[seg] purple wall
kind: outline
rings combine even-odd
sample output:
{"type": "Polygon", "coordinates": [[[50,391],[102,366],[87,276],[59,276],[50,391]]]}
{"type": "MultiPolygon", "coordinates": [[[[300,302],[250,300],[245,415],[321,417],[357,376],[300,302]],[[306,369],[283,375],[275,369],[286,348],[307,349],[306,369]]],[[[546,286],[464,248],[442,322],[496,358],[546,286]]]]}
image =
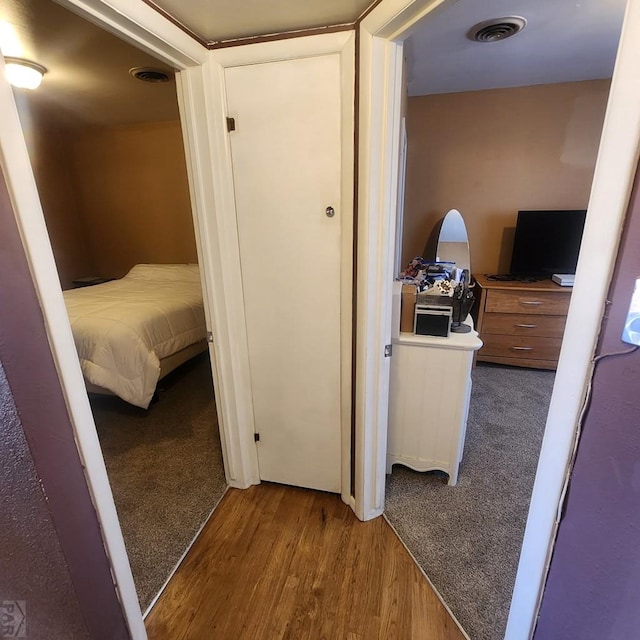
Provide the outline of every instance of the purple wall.
{"type": "MultiPolygon", "coordinates": [[[[623,640],[640,637],[640,349],[632,354],[605,358],[598,363],[594,374],[592,399],[583,427],[563,519],[560,526],[534,640],[623,640]]],[[[611,302],[600,339],[598,354],[609,354],[630,348],[620,337],[636,277],[640,276],[640,186],[637,174],[609,297],[611,302]]]]}
{"type": "MultiPolygon", "coordinates": [[[[28,448],[30,458],[16,459],[21,450],[18,441],[14,450],[2,452],[12,461],[3,471],[3,489],[12,489],[13,500],[1,503],[2,518],[22,518],[18,535],[26,540],[6,540],[0,552],[4,568],[5,554],[11,554],[11,543],[17,549],[53,529],[56,541],[47,540],[48,548],[58,548],[64,556],[66,571],[53,561],[41,567],[53,588],[70,577],[75,593],[69,609],[78,609],[92,640],[125,640],[129,635],[113,582],[98,522],[75,443],[71,424],[46,334],[44,322],[16,224],[4,177],[0,171],[0,358],[10,393],[14,413],[18,416],[23,438],[28,448]],[[31,463],[33,472],[27,472],[32,480],[35,474],[44,494],[50,518],[44,524],[41,505],[35,505],[31,514],[20,511],[22,492],[26,500],[34,499],[28,483],[22,486],[16,479],[31,463]]],[[[44,580],[43,574],[31,573],[29,564],[6,563],[8,573],[2,572],[0,600],[19,598],[10,591],[5,592],[5,585],[24,585],[32,581],[44,580]]],[[[42,611],[51,606],[52,599],[36,589],[27,601],[27,611],[42,611]]],[[[50,633],[41,637],[56,637],[50,633]]]]}
{"type": "MultiPolygon", "coordinates": [[[[26,603],[26,637],[49,638],[53,640],[82,640],[90,638],[83,622],[69,573],[34,465],[3,369],[0,363],[0,496],[0,549],[0,601],[21,601],[26,603]]],[[[21,622],[16,615],[9,625],[15,629],[21,622]]]]}

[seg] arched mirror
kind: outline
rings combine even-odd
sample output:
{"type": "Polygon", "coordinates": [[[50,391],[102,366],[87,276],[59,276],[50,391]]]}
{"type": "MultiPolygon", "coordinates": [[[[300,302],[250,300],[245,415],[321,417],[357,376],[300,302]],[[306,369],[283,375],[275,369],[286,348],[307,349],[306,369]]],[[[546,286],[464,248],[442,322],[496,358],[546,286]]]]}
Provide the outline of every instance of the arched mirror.
{"type": "Polygon", "coordinates": [[[471,288],[470,281],[471,267],[468,237],[465,222],[460,212],[453,208],[436,224],[425,246],[423,253],[423,259],[428,262],[454,262],[457,269],[464,271],[460,283],[451,301],[453,312],[453,321],[450,330],[456,333],[468,333],[472,328],[464,322],[473,304],[474,298],[471,288]]]}
{"type": "Polygon", "coordinates": [[[453,208],[436,224],[425,246],[423,253],[423,258],[428,261],[435,262],[455,262],[457,268],[466,270],[467,274],[471,273],[468,236],[464,220],[460,212],[453,208]]]}

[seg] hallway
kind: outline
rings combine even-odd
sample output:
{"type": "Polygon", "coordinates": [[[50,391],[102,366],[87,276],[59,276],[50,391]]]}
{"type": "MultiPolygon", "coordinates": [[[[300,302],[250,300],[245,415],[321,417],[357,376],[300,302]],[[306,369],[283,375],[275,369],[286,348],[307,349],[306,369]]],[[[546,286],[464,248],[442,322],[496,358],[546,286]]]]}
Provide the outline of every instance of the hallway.
{"type": "Polygon", "coordinates": [[[288,639],[367,640],[375,638],[417,640],[462,640],[464,636],[385,520],[381,517],[366,523],[359,522],[348,507],[336,495],[272,484],[263,483],[246,490],[229,490],[146,620],[149,640],[261,639],[265,640],[288,639]]]}

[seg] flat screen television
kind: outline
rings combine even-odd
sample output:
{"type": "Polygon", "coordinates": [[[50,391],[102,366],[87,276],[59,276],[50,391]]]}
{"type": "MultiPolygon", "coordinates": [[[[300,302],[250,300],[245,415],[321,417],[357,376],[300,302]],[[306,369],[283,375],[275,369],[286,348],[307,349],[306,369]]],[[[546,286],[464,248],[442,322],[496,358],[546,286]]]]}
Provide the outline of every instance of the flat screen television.
{"type": "Polygon", "coordinates": [[[543,210],[541,211],[519,211],[518,213],[510,271],[514,275],[541,277],[551,277],[553,273],[575,274],[586,215],[586,210],[543,210]]]}

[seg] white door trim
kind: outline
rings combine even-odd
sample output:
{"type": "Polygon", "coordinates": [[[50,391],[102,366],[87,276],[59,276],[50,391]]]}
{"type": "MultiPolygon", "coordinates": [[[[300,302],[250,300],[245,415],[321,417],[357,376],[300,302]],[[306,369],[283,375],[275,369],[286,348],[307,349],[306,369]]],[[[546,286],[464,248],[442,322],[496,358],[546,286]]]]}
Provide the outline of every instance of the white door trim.
{"type": "Polygon", "coordinates": [[[236,304],[235,292],[241,291],[240,271],[233,261],[237,253],[237,228],[218,213],[235,208],[233,193],[229,199],[225,181],[228,176],[225,172],[216,170],[231,161],[224,134],[215,117],[220,96],[213,90],[206,65],[185,70],[178,74],[179,100],[187,158],[187,167],[198,250],[204,287],[207,295],[207,320],[212,330],[214,340],[211,349],[216,400],[225,468],[226,481],[233,487],[244,488],[259,482],[257,459],[253,437],[254,428],[246,335],[244,331],[244,308],[236,304]]]}
{"type": "Polygon", "coordinates": [[[384,510],[384,496],[390,361],[384,355],[384,347],[391,342],[391,300],[393,273],[395,215],[397,203],[397,186],[403,45],[368,34],[363,24],[360,31],[359,108],[359,141],[357,299],[355,410],[357,447],[363,453],[356,457],[356,513],[360,519],[367,520],[379,516],[384,510]]]}
{"type": "MultiPolygon", "coordinates": [[[[591,359],[599,331],[608,287],[616,258],[619,239],[637,166],[640,147],[640,78],[636,71],[640,36],[640,0],[629,0],[592,189],[580,260],[541,453],[510,612],[506,639],[521,640],[531,637],[540,595],[544,585],[548,556],[554,541],[556,516],[581,408],[591,373],[591,359]]],[[[401,70],[391,52],[394,42],[408,36],[419,18],[450,5],[452,0],[383,0],[361,23],[359,170],[359,247],[374,249],[359,265],[359,288],[376,275],[375,249],[384,257],[394,236],[383,233],[395,213],[388,205],[388,194],[398,177],[388,156],[397,157],[398,120],[389,122],[400,87],[401,70]]],[[[373,350],[388,342],[387,321],[391,314],[391,297],[385,284],[379,282],[369,288],[365,300],[368,313],[358,321],[358,338],[366,335],[373,350]]],[[[371,513],[381,508],[384,491],[384,464],[376,458],[376,463],[363,471],[371,513]]],[[[362,431],[372,452],[386,441],[386,420],[380,408],[365,414],[362,431]]],[[[389,369],[379,360],[358,367],[361,388],[382,389],[389,369]]]]}
{"type": "Polygon", "coordinates": [[[201,44],[146,3],[140,0],[54,0],[59,4],[118,36],[179,70],[201,64],[206,60],[208,50],[201,44]]]}
{"type": "Polygon", "coordinates": [[[383,0],[359,24],[360,60],[359,74],[358,195],[356,372],[355,410],[357,455],[356,460],[356,512],[359,518],[366,520],[379,516],[384,510],[390,360],[384,357],[384,346],[391,343],[391,307],[394,255],[395,226],[398,198],[399,157],[403,64],[403,46],[400,36],[406,37],[417,20],[447,4],[446,0],[383,0]]]}
{"type": "MultiPolygon", "coordinates": [[[[351,286],[353,203],[353,111],[354,33],[340,32],[279,41],[260,43],[211,51],[204,67],[204,92],[207,103],[209,161],[205,166],[214,168],[211,179],[216,206],[207,214],[200,216],[200,225],[207,225],[216,238],[216,264],[210,264],[211,272],[220,282],[227,280],[228,287],[212,285],[214,308],[218,307],[233,315],[233,321],[228,322],[224,339],[217,339],[218,359],[221,380],[234,375],[245,381],[235,391],[236,412],[244,418],[228,423],[233,426],[227,435],[227,441],[235,443],[236,449],[228,458],[241,460],[245,470],[244,480],[235,486],[246,486],[260,481],[254,436],[255,432],[241,274],[230,142],[226,130],[227,113],[224,72],[226,68],[337,53],[341,55],[342,92],[342,148],[343,152],[342,235],[343,269],[341,274],[342,396],[342,499],[350,505],[350,462],[351,440],[350,436],[351,322],[351,286]],[[237,352],[235,358],[223,357],[230,348],[237,352]]],[[[207,131],[202,127],[200,134],[194,132],[194,140],[205,140],[207,131]]]]}

